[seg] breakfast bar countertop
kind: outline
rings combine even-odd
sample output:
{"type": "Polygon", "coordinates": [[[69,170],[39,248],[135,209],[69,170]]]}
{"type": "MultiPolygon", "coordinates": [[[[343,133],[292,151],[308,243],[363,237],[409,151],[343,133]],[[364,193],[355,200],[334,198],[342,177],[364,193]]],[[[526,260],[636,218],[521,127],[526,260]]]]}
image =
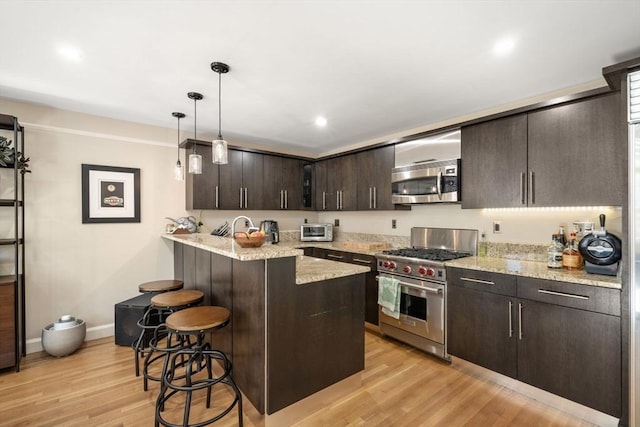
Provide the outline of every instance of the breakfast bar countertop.
{"type": "Polygon", "coordinates": [[[223,237],[202,233],[194,233],[192,234],[164,234],[161,236],[165,239],[192,246],[242,261],[247,261],[280,258],[303,255],[303,250],[290,245],[266,245],[256,248],[243,248],[230,237],[223,237]]]}
{"type": "Polygon", "coordinates": [[[242,248],[231,238],[195,233],[193,234],[180,234],[176,235],[166,234],[161,237],[165,239],[192,246],[241,261],[251,261],[290,257],[296,257],[296,285],[305,284],[370,272],[370,267],[305,256],[298,241],[284,244],[266,245],[256,248],[242,248]]]}

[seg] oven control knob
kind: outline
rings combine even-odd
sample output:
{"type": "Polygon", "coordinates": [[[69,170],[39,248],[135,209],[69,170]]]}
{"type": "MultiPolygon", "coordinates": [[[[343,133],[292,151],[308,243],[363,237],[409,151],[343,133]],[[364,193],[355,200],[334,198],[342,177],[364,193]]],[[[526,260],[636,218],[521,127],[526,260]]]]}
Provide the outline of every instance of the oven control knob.
{"type": "Polygon", "coordinates": [[[390,266],[390,262],[388,261],[384,261],[382,264],[383,267],[385,268],[389,268],[390,266]]]}
{"type": "Polygon", "coordinates": [[[435,276],[435,272],[436,273],[435,269],[431,268],[427,268],[426,272],[427,276],[435,276]]]}
{"type": "Polygon", "coordinates": [[[420,275],[426,275],[427,273],[427,268],[426,268],[422,266],[420,266],[418,271],[420,275]]]}
{"type": "Polygon", "coordinates": [[[396,263],[392,261],[390,261],[389,264],[389,268],[393,270],[394,269],[396,268],[396,263]]]}
{"type": "Polygon", "coordinates": [[[411,273],[412,270],[410,266],[405,266],[403,267],[403,271],[406,275],[407,274],[411,273]]]}

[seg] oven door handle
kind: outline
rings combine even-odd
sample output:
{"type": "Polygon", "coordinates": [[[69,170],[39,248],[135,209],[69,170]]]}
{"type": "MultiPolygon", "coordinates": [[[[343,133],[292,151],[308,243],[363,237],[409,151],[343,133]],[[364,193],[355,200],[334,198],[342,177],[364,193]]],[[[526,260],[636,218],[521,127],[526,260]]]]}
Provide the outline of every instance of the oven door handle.
{"type": "MultiPolygon", "coordinates": [[[[404,286],[410,287],[410,288],[434,294],[441,295],[443,294],[443,289],[435,289],[411,284],[406,282],[400,281],[399,280],[399,285],[404,286]]],[[[378,281],[380,276],[376,276],[376,281],[378,281]]]]}

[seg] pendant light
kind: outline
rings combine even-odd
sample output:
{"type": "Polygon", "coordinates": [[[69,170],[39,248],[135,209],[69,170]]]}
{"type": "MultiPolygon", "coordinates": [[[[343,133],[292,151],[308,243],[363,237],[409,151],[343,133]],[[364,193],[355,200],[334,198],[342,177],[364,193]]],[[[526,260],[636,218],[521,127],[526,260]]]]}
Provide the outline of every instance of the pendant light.
{"type": "Polygon", "coordinates": [[[228,164],[228,157],[227,142],[222,138],[221,129],[221,74],[229,72],[229,65],[219,62],[211,62],[211,69],[219,75],[219,82],[218,86],[219,92],[219,105],[218,114],[219,112],[218,122],[219,126],[217,139],[212,141],[212,162],[215,164],[228,164]]]}
{"type": "Polygon", "coordinates": [[[196,108],[197,101],[203,99],[203,95],[199,93],[195,92],[189,92],[188,95],[189,98],[194,100],[194,136],[193,149],[192,154],[189,155],[189,173],[194,174],[202,174],[202,156],[197,153],[197,113],[197,106],[196,108]]]}
{"type": "Polygon", "coordinates": [[[178,120],[177,153],[177,161],[174,170],[174,178],[177,180],[184,180],[184,170],[180,161],[180,119],[184,118],[185,114],[178,112],[172,112],[172,116],[177,118],[178,120]]]}

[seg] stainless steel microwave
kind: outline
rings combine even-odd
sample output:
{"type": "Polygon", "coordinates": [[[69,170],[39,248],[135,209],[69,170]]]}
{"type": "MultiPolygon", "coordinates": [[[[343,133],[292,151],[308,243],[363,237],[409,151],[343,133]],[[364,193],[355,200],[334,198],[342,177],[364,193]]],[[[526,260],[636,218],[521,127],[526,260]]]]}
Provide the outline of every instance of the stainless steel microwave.
{"type": "Polygon", "coordinates": [[[300,240],[304,242],[304,241],[308,241],[327,242],[333,241],[333,225],[329,223],[324,224],[302,224],[300,227],[300,240]]]}
{"type": "Polygon", "coordinates": [[[426,162],[414,165],[392,168],[392,203],[397,204],[455,203],[460,202],[461,189],[460,182],[460,169],[461,163],[460,159],[426,162]]]}

